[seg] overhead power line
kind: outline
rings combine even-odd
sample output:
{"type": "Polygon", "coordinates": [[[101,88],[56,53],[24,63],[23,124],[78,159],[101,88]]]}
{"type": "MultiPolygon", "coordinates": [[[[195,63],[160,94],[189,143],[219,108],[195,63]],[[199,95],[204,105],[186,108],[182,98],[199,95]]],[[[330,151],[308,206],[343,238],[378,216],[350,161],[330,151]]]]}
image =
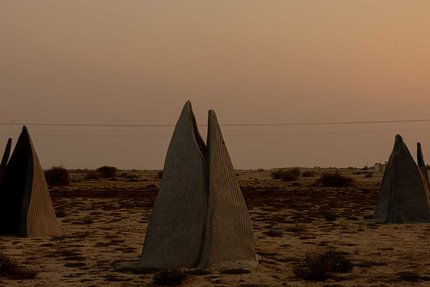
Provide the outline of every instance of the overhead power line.
{"type": "MultiPolygon", "coordinates": [[[[300,122],[278,123],[228,123],[220,124],[221,126],[238,127],[250,127],[273,126],[318,126],[341,125],[356,125],[363,124],[367,125],[374,124],[406,123],[430,122],[430,119],[407,119],[403,120],[386,120],[364,121],[344,121],[322,122],[300,122]]],[[[172,124],[120,124],[98,123],[52,123],[18,122],[0,122],[0,126],[21,126],[25,125],[30,126],[47,126],[70,127],[172,127],[176,125],[172,124]]],[[[201,126],[208,126],[206,125],[198,125],[201,126]]]]}
{"type": "MultiPolygon", "coordinates": [[[[231,134],[227,133],[223,135],[226,137],[256,137],[279,136],[300,136],[323,135],[350,134],[363,134],[370,133],[393,132],[422,131],[430,129],[430,128],[410,128],[408,129],[389,129],[367,130],[345,131],[307,132],[278,133],[254,134],[231,134]]],[[[143,135],[133,134],[135,135],[125,134],[122,135],[114,134],[53,134],[33,134],[33,136],[38,137],[77,137],[100,138],[167,138],[172,135],[143,135]]],[[[18,134],[4,133],[0,133],[0,135],[5,136],[14,136],[18,134]]]]}

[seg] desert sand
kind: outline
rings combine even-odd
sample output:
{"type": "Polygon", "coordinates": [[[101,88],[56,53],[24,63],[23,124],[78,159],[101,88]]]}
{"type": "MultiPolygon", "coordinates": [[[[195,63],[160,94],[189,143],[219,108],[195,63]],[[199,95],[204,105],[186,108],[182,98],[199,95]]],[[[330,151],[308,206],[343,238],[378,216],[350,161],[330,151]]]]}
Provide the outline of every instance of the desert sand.
{"type": "MultiPolygon", "coordinates": [[[[261,286],[428,286],[430,282],[430,224],[377,224],[370,220],[376,204],[382,172],[374,172],[372,177],[367,177],[353,168],[340,170],[344,174],[354,178],[355,182],[351,187],[330,188],[314,185],[315,177],[300,177],[298,181],[286,182],[270,178],[271,170],[238,170],[236,173],[252,219],[256,250],[260,258],[257,268],[249,273],[244,270],[184,270],[188,275],[182,286],[237,286],[242,287],[261,286]],[[352,271],[321,282],[306,281],[293,273],[293,266],[309,252],[317,252],[335,250],[345,253],[354,265],[352,271]]],[[[66,187],[50,188],[51,194],[57,216],[62,225],[63,235],[58,237],[28,239],[4,236],[0,238],[1,250],[21,265],[37,271],[36,279],[25,280],[0,278],[0,286],[155,286],[152,272],[137,269],[152,205],[159,187],[158,171],[134,171],[123,171],[136,177],[121,177],[116,180],[77,181],[66,187]]]]}

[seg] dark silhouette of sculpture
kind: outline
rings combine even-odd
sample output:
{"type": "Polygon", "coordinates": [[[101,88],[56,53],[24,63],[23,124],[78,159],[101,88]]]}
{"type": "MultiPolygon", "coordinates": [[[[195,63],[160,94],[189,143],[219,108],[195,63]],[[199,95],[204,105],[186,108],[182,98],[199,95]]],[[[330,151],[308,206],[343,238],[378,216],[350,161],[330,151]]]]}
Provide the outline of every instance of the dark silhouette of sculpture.
{"type": "Polygon", "coordinates": [[[144,244],[140,266],[156,268],[203,267],[216,267],[229,268],[252,267],[257,264],[251,223],[246,205],[236,179],[234,170],[223,139],[214,110],[209,112],[207,148],[198,132],[190,101],[185,104],[178,121],[168,149],[161,186],[154,205],[144,244]]]}
{"type": "Polygon", "coordinates": [[[418,141],[417,146],[417,163],[419,168],[423,175],[426,180],[427,183],[429,183],[429,178],[427,170],[427,167],[425,163],[421,145],[418,141]]]}
{"type": "Polygon", "coordinates": [[[30,137],[26,127],[23,127],[22,133],[19,137],[11,157],[6,167],[0,189],[0,234],[14,235],[26,237],[40,237],[56,235],[60,235],[60,226],[56,218],[44,174],[30,137]]]}
{"type": "Polygon", "coordinates": [[[5,169],[6,169],[7,163],[9,159],[11,148],[12,143],[12,139],[10,138],[9,138],[3,154],[2,159],[0,163],[0,187],[2,181],[5,169]]]}
{"type": "Polygon", "coordinates": [[[413,223],[430,222],[430,205],[428,195],[428,184],[417,165],[414,161],[406,145],[400,135],[397,135],[392,153],[387,164],[381,184],[381,188],[376,209],[374,215],[373,219],[378,222],[391,223],[413,223]]]}

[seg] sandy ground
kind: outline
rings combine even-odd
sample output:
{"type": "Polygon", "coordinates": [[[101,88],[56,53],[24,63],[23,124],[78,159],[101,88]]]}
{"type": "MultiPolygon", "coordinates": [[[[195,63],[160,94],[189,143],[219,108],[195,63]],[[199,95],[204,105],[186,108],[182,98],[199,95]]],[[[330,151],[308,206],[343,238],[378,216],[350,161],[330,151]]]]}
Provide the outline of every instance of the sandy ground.
{"type": "MultiPolygon", "coordinates": [[[[342,171],[355,178],[355,186],[345,188],[330,188],[314,186],[314,177],[305,178],[292,182],[284,182],[270,178],[270,170],[237,171],[239,181],[247,203],[253,223],[256,250],[260,258],[259,266],[248,274],[228,274],[221,270],[211,270],[189,274],[184,286],[237,286],[241,287],[262,286],[430,286],[430,224],[404,225],[376,224],[367,219],[373,214],[382,173],[375,173],[373,177],[366,178],[363,174],[353,174],[353,170],[346,169],[342,171]],[[294,275],[292,268],[307,252],[333,250],[345,252],[354,263],[353,271],[322,282],[306,281],[294,275]],[[328,216],[335,217],[334,221],[327,220],[328,216]]],[[[51,193],[57,214],[64,230],[64,235],[60,237],[33,239],[5,237],[0,238],[1,250],[19,263],[37,271],[36,279],[29,280],[13,280],[0,278],[0,286],[153,286],[153,274],[145,274],[136,269],[142,248],[152,204],[159,186],[157,171],[132,171],[139,175],[136,181],[87,181],[75,182],[70,187],[52,189],[51,193]]]]}

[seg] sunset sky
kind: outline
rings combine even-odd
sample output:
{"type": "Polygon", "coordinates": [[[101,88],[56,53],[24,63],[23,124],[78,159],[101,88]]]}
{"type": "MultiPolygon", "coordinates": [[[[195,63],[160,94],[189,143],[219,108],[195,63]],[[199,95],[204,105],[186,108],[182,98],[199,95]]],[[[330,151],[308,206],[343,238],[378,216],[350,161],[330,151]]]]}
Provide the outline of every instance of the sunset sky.
{"type": "MultiPolygon", "coordinates": [[[[208,109],[214,109],[221,124],[304,123],[430,119],[430,0],[294,0],[221,0],[215,1],[75,0],[71,1],[45,0],[0,0],[0,149],[3,150],[9,135],[16,141],[21,128],[20,123],[27,123],[44,169],[58,164],[68,168],[96,168],[102,165],[112,165],[119,168],[162,169],[173,127],[83,127],[31,126],[38,123],[85,124],[139,124],[174,125],[185,102],[191,100],[198,124],[206,125],[208,109]]],[[[387,160],[393,146],[395,134],[400,133],[415,156],[415,143],[420,140],[430,162],[430,121],[410,123],[336,125],[221,127],[235,168],[263,168],[293,166],[362,166],[387,160]]],[[[202,137],[206,138],[205,126],[201,126],[202,137]]]]}

